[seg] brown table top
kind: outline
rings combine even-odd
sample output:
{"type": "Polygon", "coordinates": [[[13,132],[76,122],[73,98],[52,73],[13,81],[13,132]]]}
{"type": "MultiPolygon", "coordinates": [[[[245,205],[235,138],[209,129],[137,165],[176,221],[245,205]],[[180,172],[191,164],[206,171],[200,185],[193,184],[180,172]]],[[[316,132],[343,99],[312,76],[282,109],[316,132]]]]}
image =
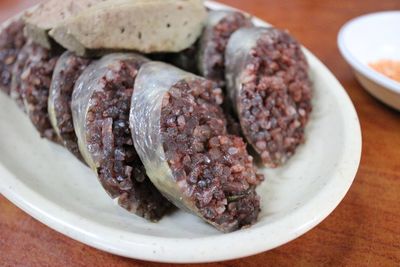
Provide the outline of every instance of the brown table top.
{"type": "MultiPolygon", "coordinates": [[[[298,239],[271,251],[247,258],[216,264],[222,266],[319,266],[323,265],[336,266],[400,266],[400,113],[383,105],[364,91],[354,78],[349,67],[340,56],[336,43],[336,38],[339,28],[348,20],[359,15],[380,10],[400,9],[400,0],[368,0],[360,1],[312,0],[308,1],[294,0],[223,0],[222,2],[233,5],[272,23],[278,27],[289,29],[294,36],[321,59],[337,77],[347,91],[356,107],[361,123],[363,135],[363,150],[361,164],[354,183],[343,201],[331,215],[315,228],[298,239]]],[[[43,225],[19,209],[0,195],[0,266],[156,266],[157,264],[128,259],[112,255],[87,246],[64,236],[43,225]]],[[[23,8],[38,2],[38,0],[0,0],[0,22],[23,8]]]]}

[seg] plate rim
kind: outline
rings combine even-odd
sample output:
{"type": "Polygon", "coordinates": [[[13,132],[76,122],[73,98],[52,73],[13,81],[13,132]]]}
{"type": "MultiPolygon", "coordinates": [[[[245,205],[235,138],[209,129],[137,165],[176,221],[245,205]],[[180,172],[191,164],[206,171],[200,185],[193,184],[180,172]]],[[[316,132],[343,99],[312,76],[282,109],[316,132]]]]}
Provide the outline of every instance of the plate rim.
{"type": "MultiPolygon", "coordinates": [[[[94,221],[90,221],[62,208],[43,197],[37,192],[27,187],[21,182],[4,166],[0,162],[0,192],[9,200],[31,216],[54,230],[82,243],[116,255],[143,260],[170,263],[199,263],[212,262],[235,259],[254,255],[277,247],[291,241],[305,233],[317,225],[329,215],[339,204],[346,194],[355,178],[361,158],[362,140],[360,123],[352,101],[341,84],[321,61],[309,51],[305,49],[308,58],[312,59],[322,70],[327,79],[331,80],[339,90],[334,91],[343,101],[342,109],[352,116],[343,122],[346,125],[344,151],[339,163],[342,170],[333,174],[333,178],[326,183],[317,194],[310,199],[300,208],[285,216],[278,222],[268,224],[269,234],[273,233],[274,237],[270,241],[263,231],[264,226],[257,228],[250,228],[228,234],[207,237],[193,238],[167,238],[150,236],[142,234],[130,233],[128,240],[123,237],[124,231],[104,226],[94,221]],[[200,252],[188,249],[194,246],[203,248],[200,252]],[[63,219],[65,213],[69,219],[67,223],[63,219]],[[289,231],[279,231],[279,229],[292,229],[289,231]],[[248,246],[240,245],[231,245],[236,244],[252,244],[248,246]],[[91,234],[102,232],[102,236],[91,234]],[[51,211],[58,211],[56,217],[51,211]],[[312,215],[302,216],[305,212],[312,215]],[[79,228],[78,224],[87,225],[79,228]],[[226,246],[215,246],[222,243],[226,246]],[[325,203],[321,206],[321,198],[325,203]],[[275,230],[280,234],[275,234],[275,230]]],[[[212,1],[206,1],[207,6],[214,8],[235,9],[229,6],[212,1]]],[[[266,22],[254,16],[254,20],[265,25],[266,22]]],[[[7,21],[0,24],[6,25],[7,21]]]]}

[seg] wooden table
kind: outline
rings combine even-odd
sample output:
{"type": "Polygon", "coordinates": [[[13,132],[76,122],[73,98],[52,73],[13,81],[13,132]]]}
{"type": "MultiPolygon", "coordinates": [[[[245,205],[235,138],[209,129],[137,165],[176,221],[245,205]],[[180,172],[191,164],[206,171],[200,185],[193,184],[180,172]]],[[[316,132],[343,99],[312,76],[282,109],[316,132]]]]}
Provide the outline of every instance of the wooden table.
{"type": "MultiPolygon", "coordinates": [[[[363,136],[363,153],[360,167],[354,183],[344,200],[330,216],[314,229],[296,240],[274,250],[243,259],[219,263],[218,266],[400,266],[400,114],[377,101],[364,91],[354,78],[350,69],[339,54],[336,43],[336,38],[339,28],[348,20],[359,15],[380,10],[400,9],[400,0],[356,0],[348,1],[326,0],[303,1],[299,0],[223,0],[222,2],[233,5],[268,21],[281,28],[287,28],[301,42],[312,51],[330,68],[346,89],[354,103],[361,121],[363,136]]],[[[92,248],[70,239],[48,228],[28,215],[0,195],[0,266],[155,266],[159,264],[132,260],[112,255],[92,248]]],[[[0,22],[22,8],[34,4],[38,0],[0,0],[0,22]]]]}

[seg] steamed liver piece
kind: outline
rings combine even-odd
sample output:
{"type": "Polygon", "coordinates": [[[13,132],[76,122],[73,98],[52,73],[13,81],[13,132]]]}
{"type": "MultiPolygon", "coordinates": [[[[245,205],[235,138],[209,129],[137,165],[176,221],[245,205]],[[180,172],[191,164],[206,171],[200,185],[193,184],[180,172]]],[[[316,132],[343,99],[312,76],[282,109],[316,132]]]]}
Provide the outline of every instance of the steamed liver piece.
{"type": "Polygon", "coordinates": [[[50,31],[50,35],[59,43],[67,49],[75,52],[79,55],[87,53],[87,49],[114,49],[135,50],[143,53],[164,52],[177,52],[185,49],[194,43],[201,33],[204,21],[206,17],[206,11],[202,0],[112,0],[94,6],[88,10],[73,18],[60,24],[50,31]]]}
{"type": "Polygon", "coordinates": [[[26,24],[26,33],[30,39],[44,47],[50,49],[52,45],[52,40],[48,37],[48,32],[56,26],[65,21],[73,17],[99,3],[107,1],[114,1],[112,0],[47,0],[37,6],[34,10],[26,12],[23,18],[26,24]]]}

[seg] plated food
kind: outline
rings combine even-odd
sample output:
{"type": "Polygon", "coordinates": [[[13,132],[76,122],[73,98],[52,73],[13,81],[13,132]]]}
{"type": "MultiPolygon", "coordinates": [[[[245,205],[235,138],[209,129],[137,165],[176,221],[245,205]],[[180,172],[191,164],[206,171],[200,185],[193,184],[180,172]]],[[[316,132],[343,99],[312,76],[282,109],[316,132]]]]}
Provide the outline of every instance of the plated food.
{"type": "MultiPolygon", "coordinates": [[[[151,223],[140,217],[121,209],[108,198],[93,172],[59,145],[39,139],[30,121],[4,93],[0,93],[0,192],[16,205],[38,220],[66,236],[101,250],[127,257],[160,262],[189,263],[228,260],[256,254],[284,244],[305,233],[318,224],[332,212],[347,192],[355,176],[361,154],[361,135],[357,114],[346,92],[330,71],[309,51],[303,48],[308,63],[313,84],[313,111],[306,129],[306,143],[298,148],[289,161],[279,168],[267,168],[257,162],[258,171],[265,175],[265,180],[255,189],[260,198],[260,211],[255,224],[245,229],[227,234],[222,233],[199,218],[179,209],[169,213],[156,223],[151,223]]],[[[205,1],[206,7],[211,10],[233,10],[233,8],[210,1],[205,1]]],[[[253,23],[258,27],[271,27],[265,22],[253,17],[253,23]]],[[[5,28],[10,22],[5,22],[0,28],[5,28]]],[[[224,115],[228,118],[228,113],[224,111],[224,115]]]]}
{"type": "Polygon", "coordinates": [[[255,163],[260,158],[266,167],[282,166],[295,152],[297,147],[305,141],[304,132],[311,110],[312,91],[307,62],[300,46],[289,33],[273,28],[255,27],[248,15],[237,11],[207,11],[201,0],[180,1],[146,1],[84,1],[71,10],[76,4],[56,6],[53,0],[24,16],[28,40],[19,41],[10,30],[4,30],[2,34],[20,49],[3,73],[12,70],[14,76],[9,90],[13,98],[21,104],[41,136],[64,146],[93,170],[107,193],[125,209],[150,221],[158,221],[175,206],[196,215],[222,232],[230,232],[256,224],[261,208],[257,187],[265,178],[255,163]],[[178,67],[163,62],[150,60],[152,52],[163,52],[166,62],[177,63],[178,67]],[[181,70],[182,65],[197,67],[181,70]],[[46,21],[44,16],[51,16],[54,21],[46,21]],[[237,131],[231,131],[233,123],[238,127],[237,131]],[[185,62],[172,60],[181,57],[185,62]]]}

